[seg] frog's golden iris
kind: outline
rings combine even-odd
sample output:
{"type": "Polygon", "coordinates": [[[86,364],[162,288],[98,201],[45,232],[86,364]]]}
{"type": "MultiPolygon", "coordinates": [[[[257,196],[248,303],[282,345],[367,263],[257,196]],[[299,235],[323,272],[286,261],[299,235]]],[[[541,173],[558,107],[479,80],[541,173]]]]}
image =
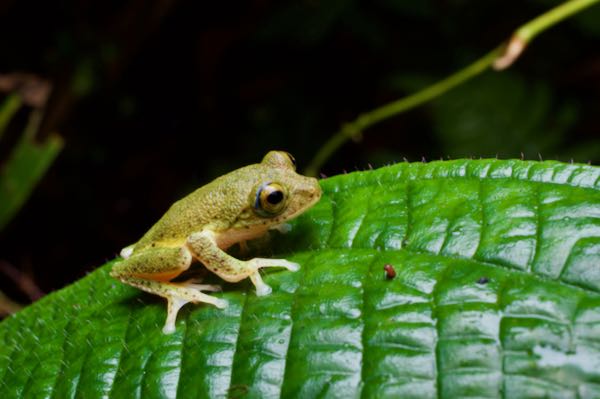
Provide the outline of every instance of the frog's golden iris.
{"type": "Polygon", "coordinates": [[[284,187],[277,183],[268,182],[260,186],[260,187],[257,191],[255,203],[254,207],[257,214],[266,217],[276,215],[282,211],[285,205],[285,200],[287,196],[284,187]]]}

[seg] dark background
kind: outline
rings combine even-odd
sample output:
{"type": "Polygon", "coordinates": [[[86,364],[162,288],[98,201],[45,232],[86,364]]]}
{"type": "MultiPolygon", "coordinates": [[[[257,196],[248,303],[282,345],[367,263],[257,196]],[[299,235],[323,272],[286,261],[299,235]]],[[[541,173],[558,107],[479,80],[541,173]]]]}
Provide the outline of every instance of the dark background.
{"type": "MultiPolygon", "coordinates": [[[[37,138],[42,141],[55,131],[66,141],[64,149],[24,207],[0,235],[0,260],[30,277],[46,293],[70,283],[115,256],[122,247],[137,240],[173,201],[228,170],[259,161],[268,149],[286,149],[296,156],[301,169],[340,125],[369,110],[417,90],[460,69],[500,44],[516,27],[560,2],[548,0],[477,1],[473,0],[277,1],[214,2],[174,0],[134,1],[5,1],[0,3],[0,74],[23,72],[45,79],[53,88],[37,138]]],[[[597,5],[539,36],[516,64],[505,73],[488,72],[428,104],[369,129],[360,143],[346,143],[326,164],[321,172],[330,175],[397,161],[465,157],[539,158],[598,163],[600,156],[600,10],[597,5]]],[[[6,158],[29,111],[25,107],[14,121],[7,137],[0,142],[0,162],[6,158]]],[[[0,275],[0,289],[22,303],[30,301],[7,277],[0,275]]]]}

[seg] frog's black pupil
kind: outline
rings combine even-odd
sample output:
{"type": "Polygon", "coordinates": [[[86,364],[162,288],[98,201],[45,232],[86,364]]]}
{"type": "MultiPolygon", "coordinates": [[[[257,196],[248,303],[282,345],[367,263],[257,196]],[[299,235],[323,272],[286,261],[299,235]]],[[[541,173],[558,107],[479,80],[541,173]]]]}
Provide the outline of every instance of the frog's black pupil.
{"type": "Polygon", "coordinates": [[[283,200],[283,195],[282,191],[276,190],[278,191],[274,191],[268,194],[267,199],[267,201],[271,204],[275,205],[279,203],[283,200]]]}

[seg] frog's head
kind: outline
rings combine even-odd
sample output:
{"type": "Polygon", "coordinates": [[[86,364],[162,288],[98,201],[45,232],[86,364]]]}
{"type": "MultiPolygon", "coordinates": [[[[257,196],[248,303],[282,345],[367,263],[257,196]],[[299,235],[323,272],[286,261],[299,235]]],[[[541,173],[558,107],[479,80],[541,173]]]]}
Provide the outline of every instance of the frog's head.
{"type": "Polygon", "coordinates": [[[254,212],[259,216],[272,219],[276,223],[280,223],[290,219],[310,208],[320,199],[321,189],[317,179],[300,175],[296,171],[296,162],[291,154],[281,151],[271,151],[265,155],[260,165],[265,169],[263,181],[256,186],[253,193],[254,200],[253,207],[254,212]]]}
{"type": "Polygon", "coordinates": [[[270,151],[265,156],[260,164],[252,165],[246,169],[247,186],[249,190],[249,195],[247,205],[235,224],[234,228],[265,230],[270,227],[278,225],[297,216],[311,207],[320,199],[322,192],[317,179],[296,173],[295,159],[289,153],[282,151],[270,151]]]}

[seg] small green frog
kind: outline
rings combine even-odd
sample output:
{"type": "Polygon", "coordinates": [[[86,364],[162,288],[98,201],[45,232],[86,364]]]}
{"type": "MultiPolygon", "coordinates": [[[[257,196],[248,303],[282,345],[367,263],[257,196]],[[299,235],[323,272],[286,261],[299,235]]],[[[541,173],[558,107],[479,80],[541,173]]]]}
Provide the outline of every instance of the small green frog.
{"type": "Polygon", "coordinates": [[[283,267],[296,272],[300,265],[281,259],[254,258],[244,262],[229,255],[224,250],[236,243],[245,246],[245,241],[259,237],[271,228],[285,232],[289,227],[285,222],[307,210],[320,199],[321,189],[316,179],[297,174],[295,170],[295,160],[289,153],[280,151],[269,151],[260,163],[243,167],[218,178],[173,204],[163,216],[138,242],[123,249],[120,254],[124,259],[116,262],[110,274],[124,283],[166,298],[168,302],[168,313],[163,332],[167,334],[174,332],[177,313],[182,306],[189,302],[206,302],[225,309],[227,301],[206,294],[201,291],[220,291],[220,286],[197,284],[193,281],[181,282],[170,281],[188,268],[194,258],[225,281],[236,282],[249,277],[256,288],[257,296],[269,295],[272,289],[262,281],[259,269],[266,267],[283,267]]]}

